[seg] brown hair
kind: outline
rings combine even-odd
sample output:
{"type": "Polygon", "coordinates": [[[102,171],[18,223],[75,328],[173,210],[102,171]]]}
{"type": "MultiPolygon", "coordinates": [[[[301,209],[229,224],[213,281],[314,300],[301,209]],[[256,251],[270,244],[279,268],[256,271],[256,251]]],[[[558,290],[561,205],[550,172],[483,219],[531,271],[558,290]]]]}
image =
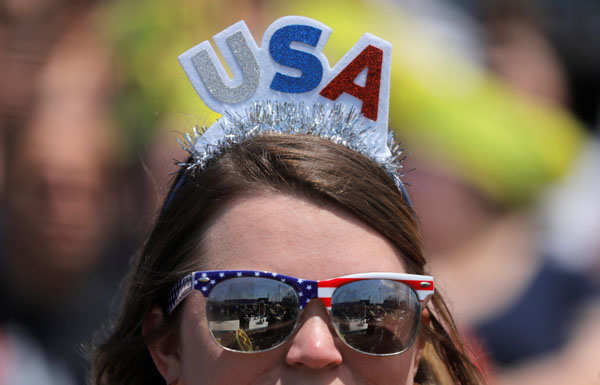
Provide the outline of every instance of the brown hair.
{"type": "MultiPolygon", "coordinates": [[[[149,385],[165,383],[156,369],[145,344],[153,339],[142,335],[142,321],[153,306],[159,304],[164,307],[169,290],[184,275],[198,269],[197,259],[200,252],[202,235],[221,208],[237,196],[266,188],[302,196],[339,207],[356,217],[389,239],[402,254],[407,273],[423,274],[425,262],[416,217],[389,175],[375,162],[345,147],[317,137],[297,135],[263,135],[233,146],[208,164],[203,171],[185,173],[181,171],[171,187],[172,199],[167,203],[129,275],[121,313],[111,334],[94,352],[92,384],[108,384],[149,385]]],[[[440,294],[436,292],[428,306],[432,320],[420,330],[430,348],[425,351],[418,377],[421,382],[441,377],[432,368],[441,367],[452,383],[469,384],[481,384],[479,372],[466,355],[452,318],[440,294]]],[[[178,326],[178,309],[171,315],[165,314],[165,322],[153,335],[158,336],[174,332],[178,326]]]]}

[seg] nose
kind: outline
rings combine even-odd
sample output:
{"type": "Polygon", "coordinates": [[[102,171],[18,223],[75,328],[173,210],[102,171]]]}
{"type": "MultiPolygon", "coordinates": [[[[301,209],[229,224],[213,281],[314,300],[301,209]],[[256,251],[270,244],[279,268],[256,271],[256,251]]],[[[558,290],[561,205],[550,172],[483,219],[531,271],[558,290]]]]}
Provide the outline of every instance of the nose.
{"type": "Polygon", "coordinates": [[[317,369],[336,366],[342,364],[342,356],[336,345],[331,331],[330,331],[327,312],[319,300],[313,300],[304,308],[303,317],[304,321],[297,332],[293,337],[289,348],[286,355],[286,363],[291,366],[302,367],[317,369]]]}

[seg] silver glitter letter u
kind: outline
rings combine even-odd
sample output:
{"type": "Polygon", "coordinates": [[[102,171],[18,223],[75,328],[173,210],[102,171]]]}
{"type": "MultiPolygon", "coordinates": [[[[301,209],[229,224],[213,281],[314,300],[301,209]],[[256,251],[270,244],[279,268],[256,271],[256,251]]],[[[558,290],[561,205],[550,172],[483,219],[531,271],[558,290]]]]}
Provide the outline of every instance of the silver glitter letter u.
{"type": "Polygon", "coordinates": [[[243,75],[243,80],[242,84],[236,87],[228,87],[218,73],[214,63],[210,58],[207,50],[200,51],[199,53],[192,57],[192,62],[195,68],[207,89],[213,97],[223,103],[232,104],[243,102],[251,97],[258,87],[260,75],[260,69],[256,58],[244,38],[242,32],[237,32],[226,39],[227,44],[240,67],[243,75]]]}

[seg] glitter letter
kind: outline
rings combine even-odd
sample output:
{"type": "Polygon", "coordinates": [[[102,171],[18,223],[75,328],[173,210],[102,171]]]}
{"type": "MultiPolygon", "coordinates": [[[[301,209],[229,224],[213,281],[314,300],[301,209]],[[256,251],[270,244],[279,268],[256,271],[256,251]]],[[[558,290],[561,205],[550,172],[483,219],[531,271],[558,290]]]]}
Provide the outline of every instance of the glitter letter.
{"type": "Polygon", "coordinates": [[[300,42],[315,47],[318,42],[322,32],[320,29],[311,26],[303,25],[288,25],[277,30],[272,36],[269,45],[269,51],[274,61],[282,65],[294,68],[301,71],[301,77],[295,77],[282,74],[277,71],[270,86],[271,89],[287,93],[301,93],[313,90],[320,84],[323,74],[323,69],[321,61],[315,56],[306,52],[290,48],[291,42],[300,42]]]}
{"type": "Polygon", "coordinates": [[[361,113],[366,117],[377,122],[383,54],[383,51],[373,45],[369,45],[328,84],[320,93],[322,96],[335,101],[343,92],[347,93],[361,100],[362,104],[361,113]],[[359,74],[363,71],[366,66],[368,69],[365,87],[358,86],[354,81],[359,74]]]}
{"type": "Polygon", "coordinates": [[[221,102],[231,104],[239,103],[247,100],[254,94],[259,84],[260,70],[257,60],[244,37],[242,32],[237,32],[226,39],[227,44],[242,71],[243,77],[242,84],[236,87],[230,87],[226,86],[218,72],[215,64],[211,59],[207,49],[203,50],[199,52],[191,58],[194,67],[209,93],[216,99],[221,102]]]}

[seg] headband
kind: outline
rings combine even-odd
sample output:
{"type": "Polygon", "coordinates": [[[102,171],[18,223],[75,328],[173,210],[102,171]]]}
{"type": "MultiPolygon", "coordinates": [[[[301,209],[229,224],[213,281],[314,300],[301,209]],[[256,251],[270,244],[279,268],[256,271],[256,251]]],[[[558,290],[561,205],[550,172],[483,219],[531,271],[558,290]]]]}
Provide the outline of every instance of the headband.
{"type": "MultiPolygon", "coordinates": [[[[223,116],[210,127],[196,128],[178,141],[190,155],[191,161],[177,163],[187,171],[205,168],[208,161],[217,157],[228,147],[260,134],[270,133],[314,135],[341,144],[374,160],[391,176],[409,205],[410,200],[400,177],[402,166],[402,150],[395,144],[393,134],[388,131],[391,58],[391,43],[366,32],[351,49],[331,68],[322,50],[332,32],[329,27],[313,19],[297,16],[287,16],[277,20],[267,28],[262,38],[261,47],[257,46],[244,21],[240,21],[214,36],[214,42],[233,74],[233,79],[228,76],[209,41],[204,41],[180,55],[179,60],[194,88],[206,105],[223,116]]],[[[184,173],[166,199],[166,208],[177,189],[184,181],[184,173]]]]}

